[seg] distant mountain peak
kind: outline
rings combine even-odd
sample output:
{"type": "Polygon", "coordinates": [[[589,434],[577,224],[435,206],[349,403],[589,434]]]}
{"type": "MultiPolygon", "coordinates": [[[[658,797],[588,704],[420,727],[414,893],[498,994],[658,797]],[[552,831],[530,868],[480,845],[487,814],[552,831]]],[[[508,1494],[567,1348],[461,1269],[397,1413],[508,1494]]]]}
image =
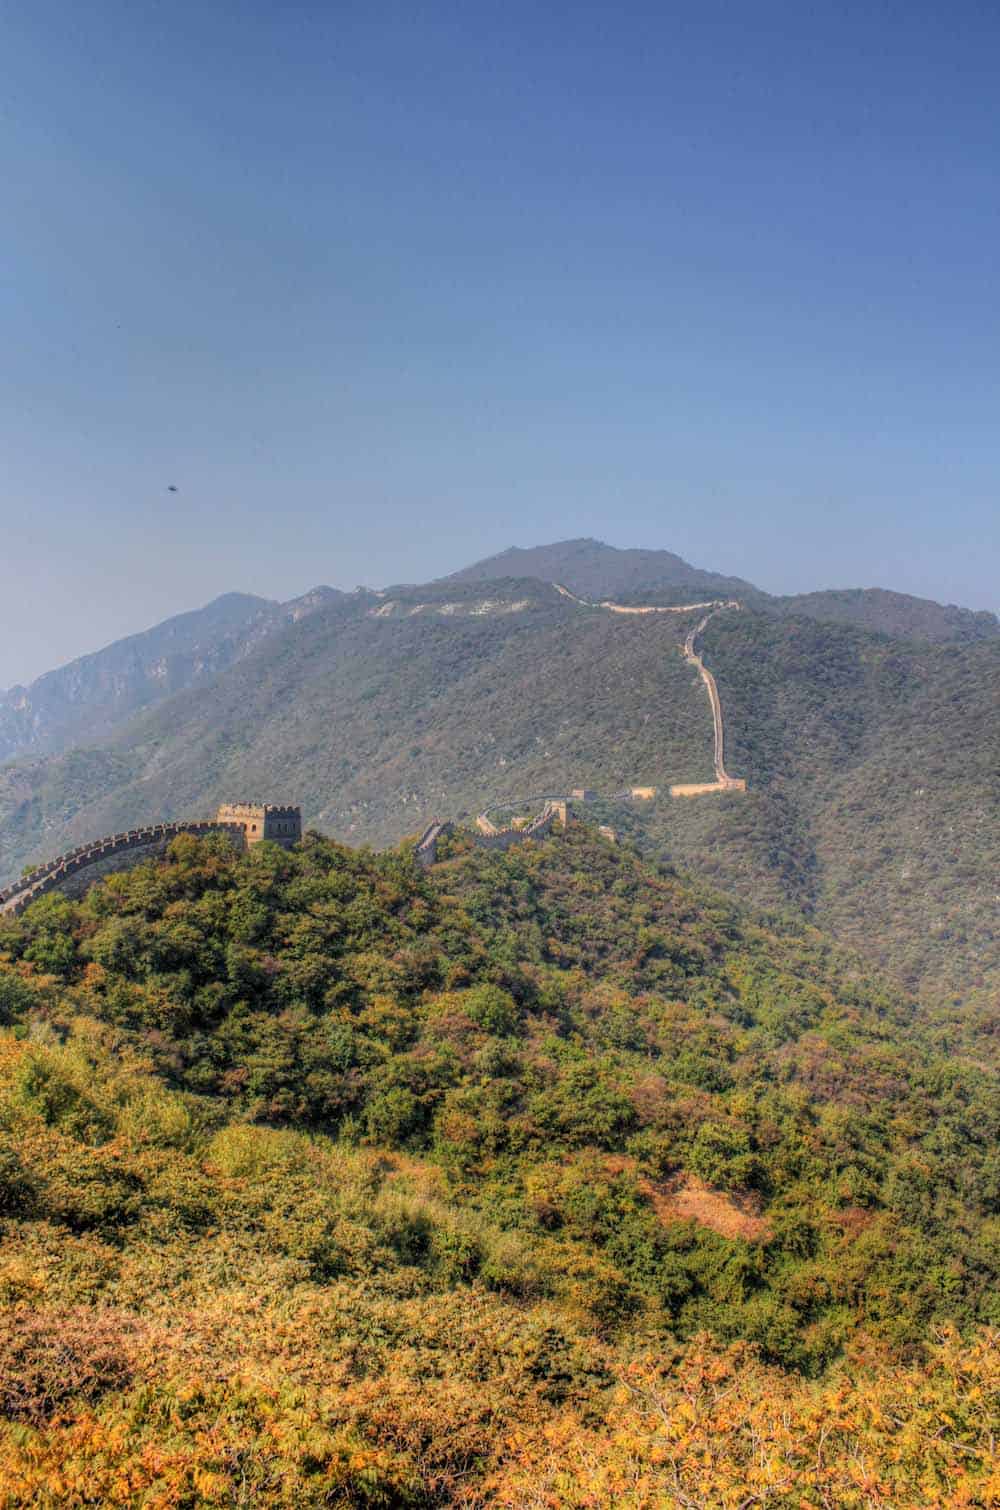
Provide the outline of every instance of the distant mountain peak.
{"type": "Polygon", "coordinates": [[[318,585],[305,593],[280,605],[282,611],[291,622],[296,622],[300,619],[346,599],[350,595],[340,590],[324,585],[318,585]]]}
{"type": "Polygon", "coordinates": [[[107,736],[121,723],[168,696],[216,676],[254,650],[268,636],[348,598],[347,594],[327,586],[319,586],[286,603],[238,591],[221,594],[203,607],[175,615],[154,626],[82,656],[36,679],[28,686],[16,685],[0,693],[0,762],[22,754],[55,753],[75,743],[107,736]]]}
{"type": "Polygon", "coordinates": [[[754,594],[759,590],[743,579],[692,566],[677,554],[666,550],[615,547],[591,537],[581,537],[533,547],[512,547],[451,574],[445,581],[482,581],[506,577],[535,578],[558,582],[584,597],[670,589],[711,588],[718,592],[754,594]]]}

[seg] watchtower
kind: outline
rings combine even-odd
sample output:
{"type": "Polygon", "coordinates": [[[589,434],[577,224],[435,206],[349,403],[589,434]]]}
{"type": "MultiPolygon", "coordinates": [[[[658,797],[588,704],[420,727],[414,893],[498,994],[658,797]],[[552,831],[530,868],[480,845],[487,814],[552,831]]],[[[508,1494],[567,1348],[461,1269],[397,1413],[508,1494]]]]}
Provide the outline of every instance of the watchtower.
{"type": "Polygon", "coordinates": [[[301,809],[297,806],[290,806],[242,802],[221,804],[215,820],[220,824],[225,824],[242,828],[245,845],[249,848],[265,839],[289,848],[302,838],[301,809]]]}

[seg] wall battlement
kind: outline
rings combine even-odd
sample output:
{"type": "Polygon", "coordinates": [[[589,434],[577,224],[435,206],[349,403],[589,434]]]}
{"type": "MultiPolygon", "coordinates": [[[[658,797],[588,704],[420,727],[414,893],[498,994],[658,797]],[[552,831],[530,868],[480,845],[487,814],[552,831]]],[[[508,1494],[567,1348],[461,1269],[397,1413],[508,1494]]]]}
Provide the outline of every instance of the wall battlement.
{"type": "MultiPolygon", "coordinates": [[[[502,851],[526,840],[541,838],[548,834],[556,822],[566,824],[568,817],[566,802],[562,800],[547,801],[542,811],[532,818],[498,828],[483,813],[477,820],[477,829],[469,833],[473,843],[478,848],[502,851]]],[[[422,868],[427,869],[437,862],[437,847],[439,838],[454,831],[454,823],[434,819],[420,836],[414,849],[415,858],[422,868]]]]}
{"type": "Polygon", "coordinates": [[[473,835],[473,841],[478,847],[493,850],[505,850],[525,840],[542,837],[548,833],[560,815],[559,807],[553,803],[547,803],[544,809],[535,817],[524,823],[515,823],[503,828],[490,827],[491,831],[479,831],[473,835]]]}
{"type": "Polygon", "coordinates": [[[289,847],[300,840],[302,835],[301,810],[296,806],[261,803],[242,802],[221,804],[216,815],[216,823],[237,826],[242,830],[245,844],[250,847],[264,840],[277,843],[289,847]]]}
{"type": "Polygon", "coordinates": [[[54,890],[81,892],[93,880],[110,869],[127,867],[157,853],[162,853],[171,839],[185,833],[201,836],[211,832],[223,832],[241,847],[250,847],[264,839],[289,847],[301,838],[301,812],[297,806],[250,803],[231,803],[221,805],[215,818],[153,824],[104,837],[53,858],[0,891],[0,914],[17,915],[35,900],[54,890]]]}

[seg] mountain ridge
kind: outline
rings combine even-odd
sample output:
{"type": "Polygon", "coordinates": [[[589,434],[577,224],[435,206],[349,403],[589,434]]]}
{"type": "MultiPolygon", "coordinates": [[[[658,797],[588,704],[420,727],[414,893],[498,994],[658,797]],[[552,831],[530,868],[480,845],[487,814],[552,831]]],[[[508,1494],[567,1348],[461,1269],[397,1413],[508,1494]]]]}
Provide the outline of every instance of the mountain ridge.
{"type": "MultiPolygon", "coordinates": [[[[104,738],[0,766],[0,871],[3,877],[101,835],[157,820],[206,816],[222,801],[258,792],[301,803],[306,821],[350,841],[389,845],[438,817],[457,817],[525,793],[657,786],[660,795],[644,809],[600,814],[646,847],[742,896],[798,911],[865,951],[916,990],[953,998],[1000,996],[1000,945],[993,919],[1000,638],[928,637],[905,596],[906,634],[887,634],[883,611],[897,612],[894,598],[877,597],[881,628],[858,624],[873,602],[862,592],[847,594],[848,621],[772,610],[776,601],[741,595],[742,611],[714,618],[698,648],[725,710],[727,769],[749,785],[747,793],[712,792],[712,715],[695,668],[683,660],[684,613],[614,613],[564,596],[544,577],[451,579],[420,586],[334,596],[266,635],[222,670],[121,721],[104,738]],[[666,794],[674,783],[705,794],[673,803],[666,794]]],[[[651,592],[654,607],[707,596],[705,586],[651,592]]],[[[598,582],[595,597],[637,597],[598,582]]]]}
{"type": "Polygon", "coordinates": [[[187,611],[75,659],[25,685],[16,684],[0,694],[0,763],[22,755],[58,753],[73,744],[108,734],[125,719],[191,685],[214,676],[280,628],[347,595],[335,589],[321,586],[285,603],[237,592],[222,594],[199,609],[187,611]]]}
{"type": "Polygon", "coordinates": [[[975,610],[878,587],[817,589],[795,594],[771,594],[744,579],[698,568],[669,551],[613,547],[590,536],[528,548],[512,547],[439,580],[464,582],[511,576],[557,581],[585,599],[622,594],[627,602],[641,593],[666,595],[669,601],[686,602],[692,591],[711,590],[729,596],[736,596],[761,611],[855,625],[875,632],[936,642],[959,641],[967,643],[1000,636],[1000,617],[987,610],[975,610]]]}
{"type": "Polygon", "coordinates": [[[759,590],[746,580],[692,566],[674,553],[663,550],[612,547],[589,536],[529,548],[513,547],[455,572],[441,580],[466,582],[511,577],[534,577],[559,582],[584,597],[668,586],[708,589],[732,595],[738,592],[756,594],[759,590]]]}

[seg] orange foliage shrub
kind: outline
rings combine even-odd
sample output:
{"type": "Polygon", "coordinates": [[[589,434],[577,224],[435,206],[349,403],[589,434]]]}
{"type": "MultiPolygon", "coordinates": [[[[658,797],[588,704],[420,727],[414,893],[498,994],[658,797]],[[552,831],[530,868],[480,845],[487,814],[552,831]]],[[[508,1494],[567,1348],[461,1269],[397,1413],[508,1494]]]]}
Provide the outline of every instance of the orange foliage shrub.
{"type": "Polygon", "coordinates": [[[94,1401],[107,1392],[126,1386],[132,1375],[132,1350],[137,1330],[136,1319],[124,1312],[78,1307],[37,1311],[21,1306],[0,1311],[0,1415],[37,1424],[49,1419],[72,1401],[94,1401]]]}
{"type": "Polygon", "coordinates": [[[741,1343],[721,1353],[702,1337],[671,1365],[650,1357],[624,1370],[604,1425],[586,1428],[571,1414],[552,1421],[541,1433],[515,1433],[506,1445],[511,1457],[485,1484],[486,1504],[513,1510],[739,1510],[932,1510],[1000,1507],[1000,1475],[994,1437],[1000,1422],[1000,1336],[988,1332],[969,1345],[951,1333],[943,1335],[926,1365],[842,1373],[816,1385],[760,1363],[752,1349],[741,1343]]]}

